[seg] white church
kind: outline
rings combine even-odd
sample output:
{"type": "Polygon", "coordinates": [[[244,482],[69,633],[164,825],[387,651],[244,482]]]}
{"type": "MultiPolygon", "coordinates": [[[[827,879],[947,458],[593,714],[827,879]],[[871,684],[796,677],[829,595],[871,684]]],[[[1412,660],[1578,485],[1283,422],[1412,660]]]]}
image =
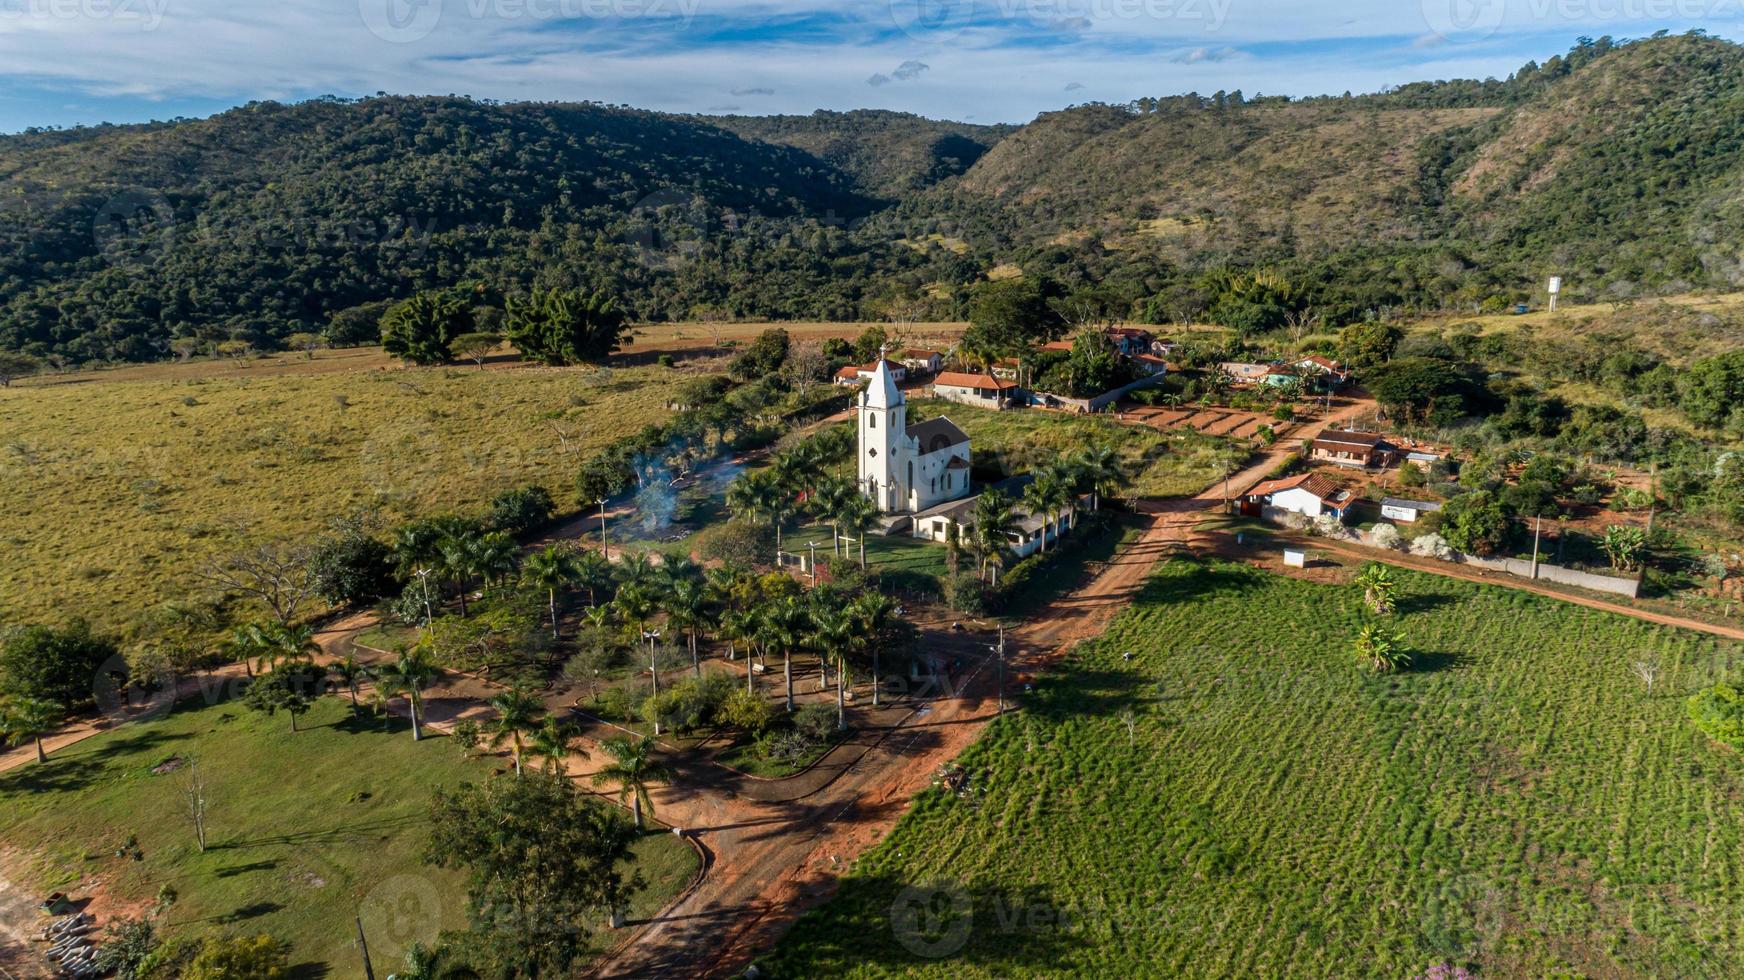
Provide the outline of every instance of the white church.
{"type": "MultiPolygon", "coordinates": [[[[858,403],[858,483],[884,517],[887,534],[906,530],[914,537],[946,541],[954,524],[960,534],[966,534],[974,522],[970,438],[950,419],[942,417],[910,425],[906,421],[906,397],[897,386],[891,363],[880,358],[858,403]]],[[[1044,536],[1051,542],[1072,525],[1068,521],[1051,528],[1043,516],[1028,512],[1019,505],[1011,546],[1017,557],[1025,557],[1041,548],[1044,536]]],[[[993,487],[1016,499],[1031,478],[1020,475],[993,487]]]]}
{"type": "Polygon", "coordinates": [[[860,486],[884,515],[914,515],[943,503],[961,499],[970,495],[970,440],[966,433],[946,417],[910,425],[906,421],[906,398],[897,386],[889,361],[880,359],[859,402],[858,469],[860,486]]]}

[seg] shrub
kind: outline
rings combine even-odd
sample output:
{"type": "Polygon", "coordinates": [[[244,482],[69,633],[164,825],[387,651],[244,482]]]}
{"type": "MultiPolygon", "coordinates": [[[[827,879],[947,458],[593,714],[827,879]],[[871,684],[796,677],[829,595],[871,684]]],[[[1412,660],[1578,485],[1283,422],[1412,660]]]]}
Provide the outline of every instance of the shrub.
{"type": "Polygon", "coordinates": [[[774,720],[774,711],[769,701],[760,694],[739,688],[734,689],[722,703],[717,711],[717,719],[722,724],[738,728],[753,734],[762,734],[774,720]]]}
{"type": "Polygon", "coordinates": [[[1410,544],[1409,550],[1412,555],[1437,558],[1443,560],[1451,560],[1454,556],[1454,552],[1450,545],[1438,534],[1431,533],[1420,536],[1413,540],[1410,544]]]}
{"type": "Polygon", "coordinates": [[[1737,750],[1744,750],[1744,694],[1728,683],[1720,682],[1693,695],[1687,702],[1688,715],[1697,728],[1710,737],[1737,750]]]}
{"type": "Polygon", "coordinates": [[[363,533],[349,532],[321,541],[310,559],[317,592],[328,602],[335,605],[367,605],[393,594],[396,586],[391,549],[384,543],[363,533]]]}
{"type": "Polygon", "coordinates": [[[1401,485],[1407,487],[1421,487],[1427,484],[1427,477],[1422,468],[1414,462],[1408,461],[1401,465],[1398,476],[1401,485]]]}
{"type": "Polygon", "coordinates": [[[602,691],[597,700],[598,707],[603,715],[628,723],[634,721],[637,704],[635,696],[629,689],[622,687],[612,687],[602,691]]]}
{"type": "Polygon", "coordinates": [[[492,500],[489,522],[494,528],[516,534],[520,534],[541,526],[550,520],[554,506],[551,494],[544,487],[531,484],[504,492],[492,500]]]}
{"type": "Polygon", "coordinates": [[[1369,535],[1370,543],[1374,546],[1394,550],[1400,550],[1404,545],[1403,539],[1397,528],[1390,524],[1379,524],[1373,528],[1369,535]]]}
{"type": "Polygon", "coordinates": [[[745,568],[771,565],[775,562],[774,532],[764,524],[741,520],[733,520],[708,527],[697,535],[695,542],[699,556],[707,560],[715,560],[745,568]]]}
{"type": "Polygon", "coordinates": [[[801,706],[793,715],[793,723],[795,731],[815,742],[821,742],[831,737],[836,730],[837,720],[836,709],[832,703],[814,702],[801,706]]]}
{"type": "Polygon", "coordinates": [[[1442,529],[1448,544],[1461,551],[1481,556],[1495,553],[1505,545],[1511,532],[1507,509],[1496,495],[1486,490],[1479,490],[1456,498],[1447,504],[1442,513],[1442,529]]]}
{"type": "Polygon", "coordinates": [[[119,664],[119,650],[111,639],[94,633],[84,620],[76,620],[63,629],[41,626],[30,626],[17,629],[6,635],[0,647],[0,695],[13,695],[55,702],[74,709],[92,700],[98,671],[112,660],[119,664]]]}
{"type": "Polygon", "coordinates": [[[943,596],[946,604],[952,611],[967,615],[977,615],[985,611],[987,600],[987,585],[972,572],[965,571],[946,576],[943,581],[943,596]]]}
{"type": "MultiPolygon", "coordinates": [[[[425,621],[428,608],[425,601],[425,586],[420,582],[415,580],[404,587],[402,591],[388,602],[387,611],[395,620],[407,626],[421,626],[425,621]]],[[[438,596],[431,594],[432,604],[438,596]]]]}

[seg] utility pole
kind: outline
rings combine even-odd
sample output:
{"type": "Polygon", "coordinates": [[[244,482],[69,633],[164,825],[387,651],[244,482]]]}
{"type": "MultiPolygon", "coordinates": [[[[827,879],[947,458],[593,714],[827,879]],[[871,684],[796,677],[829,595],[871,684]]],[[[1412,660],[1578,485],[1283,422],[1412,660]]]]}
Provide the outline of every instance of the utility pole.
{"type": "MultiPolygon", "coordinates": [[[[653,697],[657,705],[659,691],[658,680],[657,643],[661,631],[653,631],[643,630],[642,636],[648,641],[650,656],[650,669],[653,697]]],[[[660,735],[661,731],[659,710],[656,706],[653,719],[654,735],[660,735]]]]}
{"type": "Polygon", "coordinates": [[[999,638],[997,646],[993,648],[997,657],[998,695],[997,708],[997,714],[1003,715],[1005,708],[1005,692],[1006,688],[1005,667],[1005,641],[1003,625],[999,629],[999,638]]]}
{"type": "Polygon", "coordinates": [[[431,627],[432,613],[427,580],[431,570],[423,566],[414,571],[421,583],[423,598],[426,614],[425,629],[427,630],[431,627]]]}
{"type": "Polygon", "coordinates": [[[356,919],[358,942],[362,957],[366,980],[375,980],[367,943],[360,914],[356,919]]]}
{"type": "Polygon", "coordinates": [[[609,546],[609,542],[607,536],[606,499],[602,497],[598,501],[600,509],[601,537],[603,556],[609,561],[610,557],[609,546]]]}
{"type": "Polygon", "coordinates": [[[1531,572],[1531,579],[1537,581],[1540,556],[1540,547],[1542,516],[1537,514],[1534,525],[1534,545],[1531,572]]]}
{"type": "Polygon", "coordinates": [[[809,556],[808,570],[810,583],[812,586],[816,586],[816,545],[815,541],[808,542],[809,556]]]}

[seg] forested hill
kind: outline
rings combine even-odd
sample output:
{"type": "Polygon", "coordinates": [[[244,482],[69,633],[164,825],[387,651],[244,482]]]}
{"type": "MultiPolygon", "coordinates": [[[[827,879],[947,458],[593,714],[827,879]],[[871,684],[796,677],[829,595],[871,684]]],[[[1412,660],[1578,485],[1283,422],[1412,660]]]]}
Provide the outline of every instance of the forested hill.
{"type": "Polygon", "coordinates": [[[1700,35],[1617,43],[1593,41],[1501,80],[1420,83],[1377,94],[1295,101],[1228,94],[1138,98],[1129,106],[1087,105],[1045,115],[1022,127],[982,127],[872,111],[787,117],[675,116],[587,104],[492,104],[444,97],[249,105],[205,120],[0,137],[0,347],[71,360],[160,358],[176,337],[272,344],[292,332],[327,330],[342,342],[367,336],[382,303],[422,289],[468,283],[488,297],[555,284],[607,289],[639,317],[878,318],[899,309],[928,317],[962,317],[970,287],[996,269],[1020,268],[1039,290],[1083,294],[1119,317],[1203,315],[1261,329],[1292,308],[1310,307],[1331,325],[1389,310],[1514,302],[1554,271],[1586,295],[1737,286],[1744,276],[1744,48],[1700,35]],[[1290,284],[1256,299],[1254,282],[1290,284]]]}

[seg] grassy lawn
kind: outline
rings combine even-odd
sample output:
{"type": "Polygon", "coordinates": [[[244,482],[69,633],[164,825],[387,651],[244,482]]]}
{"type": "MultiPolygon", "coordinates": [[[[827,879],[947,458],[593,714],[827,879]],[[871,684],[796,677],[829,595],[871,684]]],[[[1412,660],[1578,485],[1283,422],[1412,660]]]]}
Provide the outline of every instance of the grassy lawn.
{"type": "Polygon", "coordinates": [[[1482,976],[1733,976],[1744,949],[1744,761],[1707,741],[1683,717],[1692,690],[1734,672],[1744,655],[1740,646],[1508,590],[1404,572],[1400,630],[1421,656],[1411,672],[1375,677],[1353,663],[1348,641],[1365,616],[1358,588],[1310,584],[1237,565],[1171,562],[1102,640],[1087,645],[963,756],[973,795],[924,792],[886,841],[859,860],[832,903],[805,917],[766,962],[774,976],[1418,976],[1437,963],[1470,964],[1482,976]],[[1633,661],[1657,662],[1662,671],[1651,695],[1630,669],[1633,661]]]}
{"type": "Polygon", "coordinates": [[[493,494],[525,482],[541,482],[567,507],[575,469],[588,452],[667,415],[662,405],[679,373],[656,367],[616,370],[520,368],[484,371],[458,368],[314,371],[326,362],[318,358],[304,372],[298,362],[249,368],[195,364],[149,373],[119,371],[74,383],[34,385],[0,392],[0,496],[13,506],[0,540],[0,620],[54,622],[79,613],[106,627],[126,626],[149,607],[199,591],[193,572],[204,559],[256,542],[310,537],[324,529],[328,518],[377,507],[390,519],[450,509],[482,510],[493,494]]]}
{"type": "MultiPolygon", "coordinates": [[[[946,574],[946,548],[944,544],[902,534],[887,536],[872,532],[865,539],[866,564],[869,570],[906,577],[918,576],[936,579],[946,574]]],[[[783,549],[793,553],[806,554],[808,543],[816,543],[820,560],[829,558],[833,532],[827,524],[789,529],[783,536],[783,549]]],[[[845,563],[857,563],[860,551],[856,544],[851,554],[836,560],[845,563]]]]}
{"type": "Polygon", "coordinates": [[[1094,444],[1110,444],[1118,450],[1132,475],[1132,490],[1141,496],[1184,496],[1198,493],[1211,483],[1219,472],[1211,456],[1231,444],[1226,440],[1190,431],[1162,432],[1151,428],[1123,424],[1108,416],[1079,416],[1039,410],[997,411],[918,397],[911,401],[910,421],[947,415],[970,435],[978,474],[992,470],[1005,475],[1016,475],[1044,467],[1056,459],[1094,444]]]}
{"type": "MultiPolygon", "coordinates": [[[[483,761],[465,759],[452,741],[440,738],[416,742],[398,725],[389,733],[373,722],[354,723],[344,701],[326,697],[302,722],[303,731],[293,735],[283,714],[271,719],[236,703],[179,710],[162,719],[121,728],[54,754],[46,767],[29,766],[0,776],[0,841],[36,854],[25,882],[47,892],[95,874],[120,901],[147,904],[168,884],[180,895],[163,920],[171,930],[219,929],[271,933],[291,943],[293,961],[315,976],[326,963],[337,977],[355,975],[354,916],[410,901],[432,910],[416,935],[371,935],[377,968],[397,966],[404,946],[415,938],[434,938],[434,926],[455,930],[467,926],[463,875],[425,867],[417,856],[432,788],[486,778],[491,768],[483,761]],[[172,758],[195,758],[208,786],[210,849],[199,854],[181,800],[182,773],[153,774],[152,769],[172,758]],[[130,836],[136,836],[143,860],[114,856],[130,836]]],[[[638,843],[638,865],[650,887],[639,895],[631,916],[648,915],[689,882],[697,862],[690,847],[662,833],[638,843]]]]}

